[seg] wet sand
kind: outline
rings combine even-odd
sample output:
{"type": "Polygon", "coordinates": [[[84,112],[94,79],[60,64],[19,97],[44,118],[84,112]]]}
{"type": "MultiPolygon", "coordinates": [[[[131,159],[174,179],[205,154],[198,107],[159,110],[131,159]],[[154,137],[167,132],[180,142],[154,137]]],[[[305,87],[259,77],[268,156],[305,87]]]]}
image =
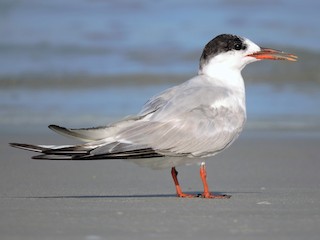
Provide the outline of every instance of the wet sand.
{"type": "MultiPolygon", "coordinates": [[[[122,161],[68,162],[30,160],[31,153],[10,148],[7,142],[52,143],[71,143],[72,141],[46,131],[38,131],[34,133],[30,129],[18,133],[2,135],[0,141],[1,163],[0,170],[0,239],[86,239],[90,240],[107,239],[253,239],[267,240],[272,239],[318,239],[320,234],[320,164],[319,157],[320,133],[303,131],[259,131],[247,130],[235,144],[225,152],[207,161],[208,181],[213,192],[231,194],[232,198],[227,200],[185,199],[176,198],[169,170],[156,171],[139,167],[133,164],[122,161]]],[[[186,192],[198,192],[202,190],[198,166],[178,167],[181,185],[186,192]]]]}

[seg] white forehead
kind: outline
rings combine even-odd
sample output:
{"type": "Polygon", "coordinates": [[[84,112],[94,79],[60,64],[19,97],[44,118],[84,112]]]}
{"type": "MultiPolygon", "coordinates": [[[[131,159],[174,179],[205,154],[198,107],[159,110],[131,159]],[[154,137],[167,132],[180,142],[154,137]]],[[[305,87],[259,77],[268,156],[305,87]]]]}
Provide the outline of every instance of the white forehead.
{"type": "Polygon", "coordinates": [[[261,49],[260,47],[250,40],[246,38],[243,38],[244,45],[245,43],[247,46],[246,53],[248,54],[260,51],[261,49]]]}

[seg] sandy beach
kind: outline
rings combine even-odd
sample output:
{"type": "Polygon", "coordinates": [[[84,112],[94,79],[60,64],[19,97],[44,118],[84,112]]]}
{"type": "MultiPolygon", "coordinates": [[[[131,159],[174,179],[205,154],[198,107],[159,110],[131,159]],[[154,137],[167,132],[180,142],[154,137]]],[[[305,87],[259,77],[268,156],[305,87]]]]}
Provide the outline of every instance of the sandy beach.
{"type": "MultiPolygon", "coordinates": [[[[229,150],[207,161],[208,183],[214,192],[231,194],[233,198],[225,200],[191,199],[180,199],[175,197],[175,193],[169,170],[155,171],[122,161],[66,162],[30,160],[31,153],[10,148],[7,142],[51,143],[56,142],[67,143],[72,141],[46,131],[33,133],[30,129],[19,134],[1,136],[0,199],[0,225],[1,239],[119,239],[247,239],[291,239],[318,239],[320,232],[320,168],[319,153],[320,133],[304,131],[246,131],[229,150]]],[[[198,173],[198,165],[178,168],[181,184],[186,192],[200,192],[202,188],[198,173]]]]}

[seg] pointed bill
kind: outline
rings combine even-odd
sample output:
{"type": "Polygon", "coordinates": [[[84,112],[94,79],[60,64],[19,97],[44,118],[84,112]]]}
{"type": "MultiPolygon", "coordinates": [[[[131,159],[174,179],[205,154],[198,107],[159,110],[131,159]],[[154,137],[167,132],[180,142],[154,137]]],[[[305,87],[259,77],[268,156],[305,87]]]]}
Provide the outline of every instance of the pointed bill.
{"type": "Polygon", "coordinates": [[[253,57],[257,59],[264,60],[282,60],[293,61],[297,61],[297,56],[292,54],[286,53],[278,50],[267,48],[261,48],[261,50],[252,54],[246,55],[252,57],[253,57]]]}

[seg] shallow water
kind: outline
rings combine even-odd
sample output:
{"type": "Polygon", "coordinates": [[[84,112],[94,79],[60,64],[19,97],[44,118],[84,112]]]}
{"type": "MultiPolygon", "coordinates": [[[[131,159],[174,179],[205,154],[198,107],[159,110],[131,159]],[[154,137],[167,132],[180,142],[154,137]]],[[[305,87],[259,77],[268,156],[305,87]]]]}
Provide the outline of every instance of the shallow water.
{"type": "MultiPolygon", "coordinates": [[[[144,87],[121,87],[93,89],[71,90],[64,90],[60,89],[50,90],[33,90],[19,89],[7,91],[0,91],[1,100],[0,111],[1,116],[0,125],[4,131],[4,126],[10,125],[18,127],[27,126],[38,126],[43,128],[47,125],[54,123],[71,127],[89,127],[103,125],[128,115],[136,114],[141,108],[148,98],[169,86],[165,85],[151,85],[144,87]]],[[[250,129],[269,129],[274,128],[294,130],[295,129],[320,129],[320,99],[317,91],[303,91],[296,89],[272,87],[266,84],[250,84],[247,88],[247,102],[248,122],[247,127],[250,129]]]]}

